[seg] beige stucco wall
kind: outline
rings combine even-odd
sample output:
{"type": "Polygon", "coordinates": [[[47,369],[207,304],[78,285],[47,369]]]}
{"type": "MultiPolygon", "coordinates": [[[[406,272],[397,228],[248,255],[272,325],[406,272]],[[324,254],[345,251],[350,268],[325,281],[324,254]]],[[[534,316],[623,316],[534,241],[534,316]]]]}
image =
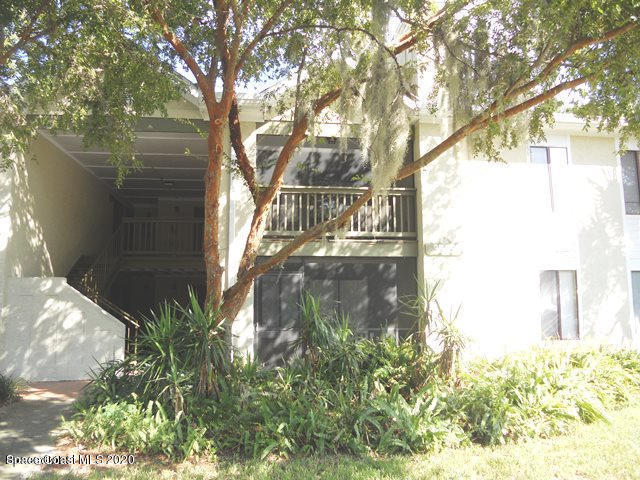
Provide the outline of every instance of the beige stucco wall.
{"type": "Polygon", "coordinates": [[[124,326],[67,284],[64,278],[80,255],[98,253],[111,235],[112,207],[107,187],[45,138],[38,136],[29,155],[15,159],[10,169],[0,174],[0,371],[22,376],[31,380],[55,380],[87,378],[88,369],[96,365],[94,358],[101,361],[122,356],[124,345],[124,326]]]}
{"type": "Polygon", "coordinates": [[[30,381],[90,379],[90,371],[105,361],[123,358],[125,328],[123,324],[67,284],[64,278],[10,278],[6,284],[7,301],[5,305],[5,332],[0,338],[0,372],[20,377],[30,381]]]}
{"type": "MultiPolygon", "coordinates": [[[[421,172],[417,183],[421,204],[422,238],[419,243],[419,269],[426,280],[444,282],[440,297],[446,311],[456,311],[460,305],[459,325],[471,339],[469,350],[479,354],[493,355],[539,343],[541,338],[539,294],[539,273],[543,270],[577,270],[581,338],[620,344],[632,342],[634,332],[631,317],[627,267],[624,249],[624,229],[619,166],[613,137],[591,136],[558,130],[548,134],[548,145],[568,147],[569,165],[556,170],[554,174],[558,181],[557,211],[550,212],[546,168],[528,163],[528,144],[506,153],[504,163],[488,162],[480,158],[472,158],[463,145],[443,156],[421,172]]],[[[419,150],[423,153],[439,140],[442,131],[439,125],[419,125],[419,150]]]]}
{"type": "Polygon", "coordinates": [[[578,274],[579,289],[581,293],[582,331],[586,337],[604,338],[617,343],[633,339],[634,333],[631,311],[631,296],[628,285],[627,261],[625,256],[624,211],[621,184],[620,161],[616,153],[615,139],[571,136],[574,196],[573,209],[576,221],[580,267],[578,274]]]}
{"type": "Polygon", "coordinates": [[[107,187],[42,136],[38,137],[33,145],[32,154],[16,162],[9,177],[11,202],[10,213],[10,229],[7,242],[7,276],[14,277],[65,276],[80,255],[98,253],[110,236],[112,221],[112,205],[107,187]]]}

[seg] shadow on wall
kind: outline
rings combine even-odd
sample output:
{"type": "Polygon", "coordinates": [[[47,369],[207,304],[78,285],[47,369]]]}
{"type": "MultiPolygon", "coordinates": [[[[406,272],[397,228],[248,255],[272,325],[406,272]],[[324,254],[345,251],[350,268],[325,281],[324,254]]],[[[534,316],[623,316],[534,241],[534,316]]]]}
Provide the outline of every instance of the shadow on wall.
{"type": "Polygon", "coordinates": [[[597,179],[592,177],[586,180],[588,185],[585,189],[591,196],[590,211],[586,212],[578,236],[582,274],[579,271],[578,288],[582,299],[580,317],[580,338],[596,338],[617,343],[630,343],[632,336],[631,313],[629,309],[632,304],[627,285],[627,270],[625,258],[625,243],[623,221],[623,216],[618,215],[620,199],[619,184],[615,169],[607,168],[599,168],[597,179]]]}
{"type": "MultiPolygon", "coordinates": [[[[464,290],[462,273],[463,263],[462,232],[464,220],[464,199],[462,193],[462,179],[461,166],[465,153],[465,144],[456,146],[442,155],[431,164],[420,170],[422,189],[423,206],[417,205],[418,212],[422,207],[422,239],[424,251],[424,259],[418,258],[418,262],[424,261],[424,280],[431,285],[440,282],[438,300],[446,313],[453,312],[460,308],[459,324],[464,324],[463,294],[464,290]]],[[[425,132],[429,138],[426,142],[421,142],[422,153],[426,153],[440,142],[440,138],[446,136],[447,131],[434,126],[425,132]]]]}
{"type": "Polygon", "coordinates": [[[43,230],[37,219],[37,205],[30,187],[26,162],[35,160],[20,159],[12,165],[11,186],[11,196],[10,219],[11,223],[10,236],[7,246],[7,276],[19,277],[53,276],[54,273],[43,230]]]}
{"type": "Polygon", "coordinates": [[[10,278],[7,282],[7,301],[4,320],[5,331],[0,341],[0,370],[33,381],[86,379],[90,370],[96,367],[98,363],[122,357],[124,352],[124,325],[67,284],[65,278],[10,278]]]}

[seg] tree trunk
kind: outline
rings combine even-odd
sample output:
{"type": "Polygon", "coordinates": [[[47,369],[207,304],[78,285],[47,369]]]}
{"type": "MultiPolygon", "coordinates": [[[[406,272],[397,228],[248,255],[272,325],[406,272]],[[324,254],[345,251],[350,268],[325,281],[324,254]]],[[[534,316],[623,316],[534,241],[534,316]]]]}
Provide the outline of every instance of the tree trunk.
{"type": "Polygon", "coordinates": [[[219,238],[219,213],[220,179],[222,170],[223,150],[223,131],[222,122],[217,118],[210,121],[208,141],[208,164],[205,176],[204,235],[203,247],[206,272],[206,305],[211,308],[216,309],[220,307],[222,297],[223,277],[224,270],[221,265],[219,238]]]}

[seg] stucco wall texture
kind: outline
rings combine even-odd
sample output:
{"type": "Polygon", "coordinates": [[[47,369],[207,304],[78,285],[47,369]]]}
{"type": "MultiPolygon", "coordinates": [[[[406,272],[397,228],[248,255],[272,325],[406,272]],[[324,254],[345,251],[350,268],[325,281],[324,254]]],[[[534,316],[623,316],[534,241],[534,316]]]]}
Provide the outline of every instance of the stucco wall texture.
{"type": "MultiPolygon", "coordinates": [[[[295,254],[307,256],[416,256],[418,282],[442,282],[439,300],[446,312],[460,310],[458,325],[469,338],[469,355],[492,356],[542,343],[540,289],[541,270],[576,270],[580,340],[640,346],[640,326],[632,308],[630,270],[640,271],[640,219],[624,213],[620,166],[615,137],[582,130],[582,124],[559,121],[541,146],[566,148],[568,164],[553,167],[555,210],[550,208],[547,166],[532,164],[528,144],[504,153],[504,162],[489,162],[471,155],[469,145],[463,142],[415,175],[418,233],[417,241],[393,242],[312,242],[295,254]]],[[[89,358],[111,358],[121,356],[124,332],[120,324],[55,277],[64,277],[79,255],[98,252],[111,232],[111,208],[108,189],[43,137],[34,146],[37,162],[22,161],[0,184],[0,306],[2,313],[0,332],[0,371],[11,361],[15,370],[39,378],[81,378],[95,361],[89,358]],[[65,374],[66,365],[77,369],[65,374]],[[7,353],[19,346],[20,352],[7,353]]],[[[225,171],[222,180],[220,231],[226,286],[233,283],[251,221],[251,197],[243,181],[225,171]]],[[[418,158],[446,136],[449,129],[446,119],[421,118],[415,126],[414,157],[418,158]]],[[[254,297],[251,291],[232,327],[237,349],[251,356],[254,342],[254,297]]],[[[257,135],[266,131],[270,125],[257,121],[243,121],[242,129],[248,151],[255,157],[257,135]]],[[[263,244],[259,255],[272,255],[282,244],[274,241],[263,244]]],[[[318,135],[338,135],[335,124],[318,135]]]]}
{"type": "Polygon", "coordinates": [[[11,168],[0,175],[0,371],[30,380],[72,380],[88,378],[89,372],[99,362],[123,357],[125,326],[65,283],[65,278],[78,256],[98,253],[110,235],[113,212],[108,188],[43,136],[37,138],[29,155],[15,159],[11,168]]]}

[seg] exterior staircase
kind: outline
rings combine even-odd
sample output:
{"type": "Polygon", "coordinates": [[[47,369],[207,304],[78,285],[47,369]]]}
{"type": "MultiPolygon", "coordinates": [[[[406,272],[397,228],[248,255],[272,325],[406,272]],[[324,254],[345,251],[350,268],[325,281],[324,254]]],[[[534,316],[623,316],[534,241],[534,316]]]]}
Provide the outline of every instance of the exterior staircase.
{"type": "Polygon", "coordinates": [[[90,270],[94,263],[96,259],[96,255],[81,255],[76,262],[72,267],[67,276],[67,282],[71,285],[80,285],[85,274],[90,270]]]}
{"type": "Polygon", "coordinates": [[[202,251],[203,221],[199,219],[169,219],[123,218],[122,223],[105,245],[104,249],[96,256],[81,255],[68,274],[67,283],[122,322],[126,327],[126,348],[130,353],[135,347],[135,340],[140,324],[133,316],[108,300],[107,293],[116,274],[123,269],[133,266],[137,269],[143,268],[155,271],[164,267],[170,269],[191,270],[203,267],[202,251]]]}
{"type": "Polygon", "coordinates": [[[108,312],[126,326],[125,349],[128,354],[136,350],[136,339],[140,324],[133,316],[116,305],[106,298],[105,294],[118,269],[121,259],[122,231],[119,227],[110,239],[101,253],[96,256],[81,255],[68,274],[67,280],[68,284],[73,287],[96,304],[108,312]]]}

